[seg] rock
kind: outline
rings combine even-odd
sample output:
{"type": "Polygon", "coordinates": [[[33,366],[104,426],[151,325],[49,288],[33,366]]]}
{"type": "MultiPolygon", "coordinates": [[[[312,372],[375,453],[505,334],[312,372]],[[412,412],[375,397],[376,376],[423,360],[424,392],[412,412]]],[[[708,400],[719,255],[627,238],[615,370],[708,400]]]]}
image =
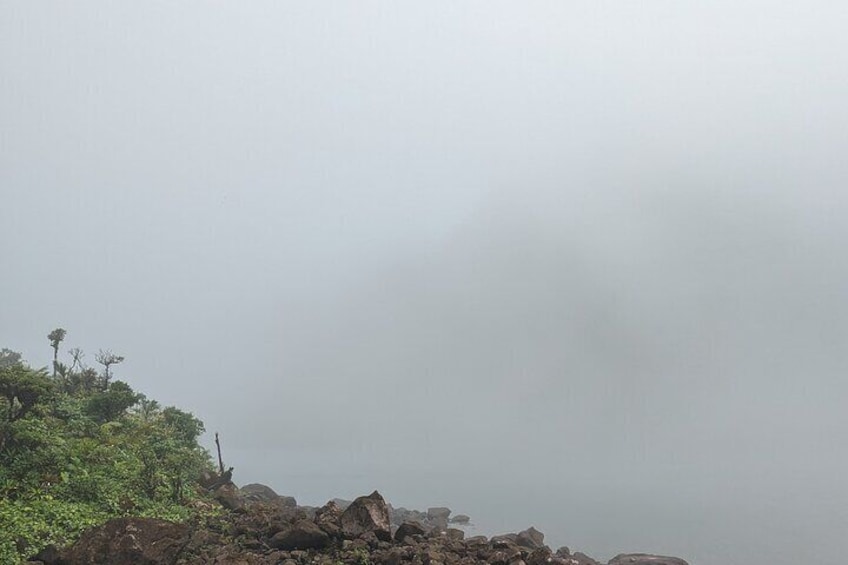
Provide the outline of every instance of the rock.
{"type": "Polygon", "coordinates": [[[526,561],[528,565],[545,565],[551,561],[552,555],[551,550],[546,546],[534,550],[526,557],[526,561]]]}
{"type": "Polygon", "coordinates": [[[450,509],[446,507],[433,507],[427,509],[427,515],[429,519],[434,520],[441,518],[448,519],[451,513],[450,509]]]}
{"type": "Polygon", "coordinates": [[[491,565],[508,565],[509,561],[509,556],[503,551],[498,550],[492,553],[486,561],[491,565]]]}
{"type": "Polygon", "coordinates": [[[308,520],[299,520],[289,528],[283,531],[276,533],[270,540],[270,545],[276,549],[287,550],[297,550],[320,549],[326,547],[329,542],[329,535],[314,523],[308,520]]]}
{"type": "Polygon", "coordinates": [[[509,548],[513,546],[517,543],[518,534],[511,533],[507,534],[503,534],[495,536],[491,538],[490,542],[493,548],[498,549],[504,549],[509,548]]]}
{"type": "Polygon", "coordinates": [[[265,485],[257,483],[253,483],[244,486],[239,489],[240,494],[245,500],[266,502],[274,500],[279,496],[273,489],[265,485]]]}
{"type": "Polygon", "coordinates": [[[214,492],[214,498],[226,509],[234,511],[240,511],[244,509],[244,501],[241,497],[237,488],[231,483],[227,483],[217,488],[214,492]]]}
{"type": "Polygon", "coordinates": [[[608,565],[688,565],[688,563],[680,558],[640,553],[635,553],[631,554],[620,554],[609,561],[608,565]]]}
{"type": "Polygon", "coordinates": [[[334,500],[330,500],[329,502],[319,509],[316,510],[314,519],[316,524],[331,537],[338,537],[341,535],[340,518],[342,511],[334,500]]]}
{"type": "Polygon", "coordinates": [[[131,518],[115,518],[98,527],[87,530],[72,546],[61,552],[61,558],[57,563],[96,565],[157,565],[165,563],[174,563],[189,539],[189,527],[185,524],[179,524],[158,519],[133,517],[131,518]]]}
{"type": "Polygon", "coordinates": [[[391,541],[391,526],[387,506],[382,496],[375,490],[372,494],[356,498],[341,515],[340,522],[342,533],[346,538],[357,538],[368,532],[372,532],[379,541],[391,541]]]}
{"type": "Polygon", "coordinates": [[[528,528],[528,529],[518,533],[516,543],[520,546],[532,549],[536,549],[544,547],[544,534],[533,527],[528,528]]]}
{"type": "Polygon", "coordinates": [[[394,538],[396,542],[401,542],[406,536],[424,535],[428,532],[420,522],[414,521],[408,521],[400,525],[395,533],[394,538]]]}
{"type": "Polygon", "coordinates": [[[463,514],[459,514],[449,519],[449,523],[465,525],[470,523],[470,517],[463,514]]]}
{"type": "Polygon", "coordinates": [[[428,508],[427,513],[427,519],[434,527],[447,528],[451,511],[449,508],[443,507],[434,507],[432,508],[428,508]]]}
{"type": "Polygon", "coordinates": [[[461,541],[464,539],[465,533],[463,530],[456,528],[447,528],[446,532],[448,539],[457,541],[461,541]]]}
{"type": "Polygon", "coordinates": [[[346,510],[350,505],[353,502],[345,499],[335,498],[334,498],[330,501],[335,503],[340,509],[342,511],[346,510]]]}
{"type": "Polygon", "coordinates": [[[581,552],[575,552],[571,557],[572,560],[576,562],[576,565],[602,565],[598,561],[581,552]]]}
{"type": "Polygon", "coordinates": [[[51,544],[41,550],[34,556],[30,558],[30,561],[40,562],[46,565],[57,565],[60,563],[61,555],[59,550],[56,546],[51,544]]]}

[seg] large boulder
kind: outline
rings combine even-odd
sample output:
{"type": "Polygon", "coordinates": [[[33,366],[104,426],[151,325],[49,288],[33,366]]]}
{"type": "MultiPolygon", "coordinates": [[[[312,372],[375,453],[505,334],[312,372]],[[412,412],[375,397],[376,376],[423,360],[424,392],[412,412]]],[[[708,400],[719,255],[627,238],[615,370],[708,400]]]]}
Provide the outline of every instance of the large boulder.
{"type": "Polygon", "coordinates": [[[516,543],[520,546],[531,549],[538,549],[544,547],[544,534],[533,527],[531,527],[517,534],[516,543]]]}
{"type": "Polygon", "coordinates": [[[379,492],[375,491],[369,495],[359,497],[353,501],[341,515],[340,522],[342,532],[345,537],[351,539],[359,537],[369,532],[373,533],[379,541],[391,541],[391,529],[388,509],[384,499],[379,492]]]}
{"type": "Polygon", "coordinates": [[[270,539],[270,545],[276,549],[287,550],[299,550],[318,549],[326,547],[329,541],[329,535],[317,525],[311,521],[303,519],[296,522],[289,528],[283,531],[277,533],[270,539]]]}
{"type": "Polygon", "coordinates": [[[175,563],[179,555],[189,540],[189,527],[185,524],[179,524],[158,519],[130,517],[113,519],[100,526],[91,529],[85,532],[76,543],[62,551],[56,565],[74,565],[78,564],[93,565],[158,565],[175,563]]]}
{"type": "Polygon", "coordinates": [[[682,559],[675,557],[664,556],[640,553],[633,553],[629,554],[620,554],[609,561],[608,565],[688,565],[688,563],[682,559]]]}

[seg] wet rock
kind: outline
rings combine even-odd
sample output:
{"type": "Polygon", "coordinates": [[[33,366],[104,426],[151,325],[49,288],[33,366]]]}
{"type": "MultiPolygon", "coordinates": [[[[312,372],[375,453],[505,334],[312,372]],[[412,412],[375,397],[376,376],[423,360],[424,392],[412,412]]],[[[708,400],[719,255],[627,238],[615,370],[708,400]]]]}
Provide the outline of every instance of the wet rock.
{"type": "Polygon", "coordinates": [[[274,535],[270,540],[270,545],[276,549],[289,550],[299,550],[318,549],[326,547],[329,542],[329,535],[314,523],[308,520],[299,520],[289,528],[274,535]]]}
{"type": "Polygon", "coordinates": [[[459,514],[449,519],[449,523],[459,524],[461,525],[465,525],[470,523],[470,517],[463,514],[459,514]]]}
{"type": "Polygon", "coordinates": [[[371,495],[359,497],[350,504],[340,517],[340,524],[343,535],[348,538],[354,538],[359,537],[368,532],[372,532],[379,541],[391,541],[391,526],[387,507],[383,497],[375,490],[371,495]]]}
{"type": "Polygon", "coordinates": [[[688,563],[680,558],[640,553],[635,553],[631,554],[620,554],[609,561],[608,565],[688,565],[688,563]]]}

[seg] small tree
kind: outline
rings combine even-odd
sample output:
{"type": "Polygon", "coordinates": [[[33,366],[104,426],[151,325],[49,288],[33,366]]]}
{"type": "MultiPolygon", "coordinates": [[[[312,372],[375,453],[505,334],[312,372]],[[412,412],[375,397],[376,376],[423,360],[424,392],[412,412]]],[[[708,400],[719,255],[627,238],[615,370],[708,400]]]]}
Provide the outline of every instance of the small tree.
{"type": "Polygon", "coordinates": [[[98,363],[104,366],[104,389],[108,386],[111,378],[110,367],[115,364],[118,364],[124,361],[124,357],[115,354],[108,350],[100,350],[95,357],[95,359],[98,363]]]}
{"type": "Polygon", "coordinates": [[[59,344],[63,341],[67,333],[65,329],[61,328],[57,328],[52,331],[47,336],[54,351],[53,360],[53,377],[56,378],[57,370],[59,344]]]}
{"type": "Polygon", "coordinates": [[[82,370],[85,368],[83,363],[84,353],[79,347],[75,347],[68,351],[72,358],[72,363],[70,367],[70,371],[72,372],[76,370],[82,370]]]}

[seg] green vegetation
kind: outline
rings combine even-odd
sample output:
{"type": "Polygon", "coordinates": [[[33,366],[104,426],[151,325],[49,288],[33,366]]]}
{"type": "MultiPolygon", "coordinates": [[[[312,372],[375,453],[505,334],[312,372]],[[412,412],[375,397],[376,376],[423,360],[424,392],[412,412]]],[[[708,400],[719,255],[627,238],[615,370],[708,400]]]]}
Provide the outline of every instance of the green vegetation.
{"type": "Polygon", "coordinates": [[[183,520],[193,515],[191,500],[201,495],[197,482],[202,472],[212,470],[209,455],[197,442],[205,427],[195,416],[172,406],[162,409],[158,403],[133,390],[125,381],[113,380],[110,368],[124,358],[101,350],[96,360],[105,367],[102,373],[86,366],[80,349],[71,349],[72,364],[65,365],[59,361],[58,348],[66,333],[61,327],[47,335],[53,351],[53,371],[31,368],[18,354],[7,349],[0,350],[0,564],[15,564],[51,543],[61,545],[72,541],[85,529],[113,517],[131,515],[183,520]]]}

